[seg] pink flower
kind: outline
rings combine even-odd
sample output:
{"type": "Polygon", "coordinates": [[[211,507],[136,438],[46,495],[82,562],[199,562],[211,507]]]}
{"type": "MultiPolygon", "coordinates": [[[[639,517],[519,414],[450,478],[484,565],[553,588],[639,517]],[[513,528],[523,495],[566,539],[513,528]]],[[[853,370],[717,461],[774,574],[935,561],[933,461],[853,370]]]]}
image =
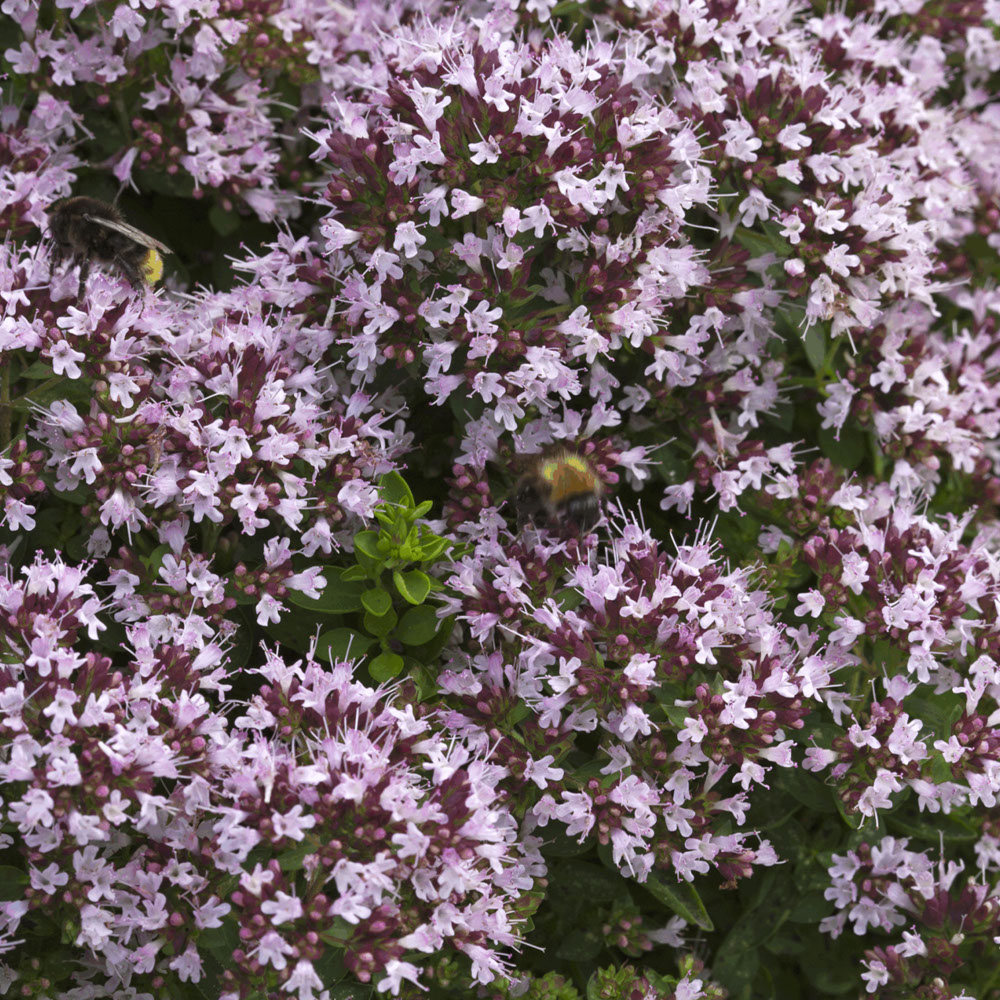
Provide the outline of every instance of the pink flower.
{"type": "Polygon", "coordinates": [[[800,616],[808,614],[815,618],[819,616],[824,609],[826,603],[824,597],[818,590],[813,589],[805,592],[799,596],[799,602],[795,609],[795,613],[800,616]]]}

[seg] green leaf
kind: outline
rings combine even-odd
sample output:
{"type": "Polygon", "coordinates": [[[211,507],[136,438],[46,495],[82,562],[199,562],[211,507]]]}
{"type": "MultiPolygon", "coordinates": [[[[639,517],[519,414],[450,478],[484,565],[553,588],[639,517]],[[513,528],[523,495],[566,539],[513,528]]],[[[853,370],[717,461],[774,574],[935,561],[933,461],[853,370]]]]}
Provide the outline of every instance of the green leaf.
{"type": "Polygon", "coordinates": [[[397,654],[389,652],[383,652],[369,663],[368,671],[372,678],[379,682],[389,680],[397,676],[402,672],[404,665],[403,658],[397,654]]]}
{"type": "Polygon", "coordinates": [[[334,916],[331,920],[319,934],[320,938],[330,945],[341,946],[354,936],[354,926],[340,916],[334,916]]]}
{"type": "Polygon", "coordinates": [[[821,777],[803,772],[801,768],[789,769],[773,769],[779,772],[773,779],[776,786],[785,792],[812,812],[833,814],[838,811],[830,790],[821,777]]]}
{"type": "Polygon", "coordinates": [[[924,736],[929,729],[940,739],[947,740],[952,733],[952,728],[962,714],[965,704],[964,696],[949,691],[927,697],[917,694],[908,696],[905,701],[905,707],[910,714],[920,719],[924,728],[924,736]]]}
{"type": "Polygon", "coordinates": [[[368,575],[363,567],[359,565],[354,565],[342,571],[340,578],[343,582],[348,582],[359,581],[368,579],[368,575]]]}
{"type": "Polygon", "coordinates": [[[392,607],[392,599],[389,593],[380,587],[377,587],[364,591],[361,596],[361,602],[365,609],[372,615],[377,617],[381,617],[387,614],[392,607]]]}
{"type": "Polygon", "coordinates": [[[850,958],[844,952],[844,944],[840,942],[832,942],[823,935],[813,935],[809,960],[800,963],[800,968],[813,990],[806,991],[806,996],[843,996],[854,997],[858,996],[858,986],[856,960],[852,952],[850,958]]]}
{"type": "Polygon", "coordinates": [[[66,544],[80,524],[75,512],[68,512],[62,504],[49,506],[39,505],[35,518],[36,526],[32,534],[32,547],[65,550],[66,544]]]}
{"type": "Polygon", "coordinates": [[[791,432],[795,418],[795,406],[788,400],[776,402],[768,415],[768,422],[778,427],[785,432],[791,432]]]}
{"type": "Polygon", "coordinates": [[[230,967],[232,963],[232,952],[241,946],[235,922],[224,918],[220,926],[202,931],[198,934],[197,945],[200,949],[204,949],[219,961],[224,968],[230,967]]]}
{"type": "Polygon", "coordinates": [[[908,836],[929,844],[968,844],[978,839],[982,832],[977,825],[965,822],[956,815],[944,816],[940,815],[920,816],[894,814],[887,817],[887,824],[894,833],[908,836]]]}
{"type": "Polygon", "coordinates": [[[582,962],[594,959],[600,952],[603,946],[603,942],[599,936],[592,931],[575,930],[560,937],[554,954],[556,958],[566,961],[582,962]]]}
{"type": "MultiPolygon", "coordinates": [[[[628,885],[620,873],[603,865],[581,861],[570,860],[555,864],[550,876],[554,887],[561,890],[563,897],[577,897],[590,903],[607,903],[628,898],[628,885]]],[[[568,905],[576,907],[571,900],[568,905]]]]}
{"type": "MultiPolygon", "coordinates": [[[[451,637],[454,629],[455,616],[449,616],[440,622],[438,630],[430,641],[419,646],[409,647],[409,652],[425,664],[434,664],[451,637]]],[[[437,670],[434,668],[433,675],[435,682],[434,690],[436,690],[436,684],[437,670]]]]}
{"type": "Polygon", "coordinates": [[[375,642],[373,638],[364,635],[350,628],[337,628],[321,634],[318,639],[316,657],[319,662],[358,660],[363,657],[375,642]]]}
{"type": "Polygon", "coordinates": [[[810,328],[803,339],[804,348],[807,359],[816,372],[822,372],[825,367],[828,346],[826,342],[825,332],[821,326],[816,325],[810,328]]]}
{"type": "Polygon", "coordinates": [[[688,922],[708,932],[714,931],[714,926],[697,892],[691,884],[684,881],[673,883],[658,872],[653,871],[642,886],[656,898],[688,922]]]}
{"type": "Polygon", "coordinates": [[[689,707],[678,705],[666,705],[663,709],[667,719],[673,728],[679,731],[685,728],[685,720],[689,714],[689,707]]]}
{"type": "Polygon", "coordinates": [[[403,598],[412,605],[419,605],[424,601],[430,592],[431,586],[430,578],[420,570],[413,570],[402,572],[397,570],[393,572],[393,579],[397,589],[403,598]]]}
{"type": "Polygon", "coordinates": [[[403,643],[408,646],[418,646],[430,641],[434,636],[440,626],[440,622],[433,608],[426,605],[410,608],[403,614],[394,635],[403,643]]]}
{"type": "Polygon", "coordinates": [[[772,937],[763,945],[773,955],[800,955],[807,949],[804,941],[792,930],[787,929],[772,937]]]}
{"type": "Polygon", "coordinates": [[[0,866],[0,899],[7,901],[20,900],[23,896],[23,891],[29,884],[29,878],[26,872],[18,868],[10,866],[0,866]]]}
{"type": "Polygon", "coordinates": [[[740,918],[720,946],[713,967],[713,975],[733,996],[746,995],[759,967],[759,953],[761,946],[773,938],[787,918],[789,910],[772,907],[762,911],[752,912],[740,918]]]}
{"type": "Polygon", "coordinates": [[[388,613],[381,616],[376,616],[366,612],[363,618],[363,625],[366,630],[372,634],[380,638],[385,638],[392,632],[398,621],[398,616],[394,610],[390,609],[388,613]]]}
{"type": "Polygon", "coordinates": [[[447,548],[451,545],[450,541],[439,536],[429,534],[425,534],[421,539],[422,562],[429,563],[436,561],[447,548]]]}
{"type": "Polygon", "coordinates": [[[664,681],[654,687],[652,693],[664,710],[678,707],[683,714],[681,721],[681,728],[683,724],[683,718],[689,714],[689,709],[684,706],[677,706],[676,701],[684,699],[685,687],[679,683],[672,681],[664,681]]]}
{"type": "Polygon", "coordinates": [[[871,662],[879,671],[889,676],[893,675],[898,667],[903,663],[907,655],[903,648],[900,644],[889,639],[876,639],[872,645],[871,662]]]}
{"type": "Polygon", "coordinates": [[[223,236],[229,235],[233,233],[239,228],[241,220],[239,214],[234,211],[226,211],[217,204],[209,210],[209,221],[216,232],[223,236]]]}
{"type": "Polygon", "coordinates": [[[740,226],[734,233],[734,241],[739,245],[750,252],[755,257],[763,256],[774,251],[769,239],[764,234],[740,226]]]}
{"type": "Polygon", "coordinates": [[[380,559],[380,553],[378,547],[379,533],[371,530],[366,530],[357,533],[354,537],[354,549],[355,553],[361,553],[373,559],[380,559]]]}
{"type": "Polygon", "coordinates": [[[45,380],[52,377],[54,373],[51,364],[41,361],[35,361],[24,370],[17,377],[32,380],[45,380]]]}
{"type": "MultiPolygon", "coordinates": [[[[60,499],[77,506],[81,506],[92,501],[92,496],[85,485],[80,486],[71,490],[54,487],[54,491],[60,499]]],[[[60,512],[60,516],[65,516],[67,512],[60,512]]]]}
{"type": "Polygon", "coordinates": [[[798,897],[792,906],[788,919],[790,923],[801,923],[814,925],[832,913],[833,904],[825,898],[822,890],[814,890],[798,897]]]}
{"type": "Polygon", "coordinates": [[[375,531],[359,531],[354,537],[354,554],[367,556],[370,559],[382,560],[382,554],[379,550],[378,541],[379,532],[375,531]]]}
{"type": "Polygon", "coordinates": [[[281,871],[292,872],[300,870],[304,867],[304,860],[307,856],[316,852],[316,846],[307,841],[298,844],[293,848],[278,854],[277,858],[281,871]]]}
{"type": "Polygon", "coordinates": [[[602,979],[598,977],[598,973],[595,971],[588,980],[586,990],[586,1000],[607,1000],[602,979]]]}
{"type": "Polygon", "coordinates": [[[852,470],[858,467],[864,459],[867,451],[865,433],[857,428],[846,425],[840,429],[839,439],[831,429],[819,429],[817,436],[822,453],[835,464],[846,470],[852,470]]]}
{"type": "Polygon", "coordinates": [[[253,650],[253,634],[245,622],[237,624],[235,633],[231,637],[231,644],[228,656],[227,669],[233,673],[237,673],[245,667],[253,650]]]}
{"type": "Polygon", "coordinates": [[[412,492],[401,475],[394,471],[384,475],[380,478],[378,486],[380,495],[383,501],[395,505],[402,506],[409,509],[416,506],[412,492]]]}
{"type": "Polygon", "coordinates": [[[98,640],[98,645],[105,649],[119,653],[121,649],[126,647],[128,642],[126,633],[122,624],[111,620],[105,620],[106,628],[100,632],[98,640]]]}
{"type": "Polygon", "coordinates": [[[931,754],[931,765],[930,769],[932,781],[936,784],[940,785],[953,780],[952,770],[951,765],[947,762],[942,754],[936,752],[931,754]]]}
{"type": "Polygon", "coordinates": [[[283,614],[280,621],[267,624],[267,633],[270,640],[275,640],[300,654],[307,654],[311,646],[313,637],[315,633],[315,618],[298,610],[294,610],[289,613],[283,614]]]}
{"type": "Polygon", "coordinates": [[[556,594],[554,598],[557,605],[561,611],[572,611],[584,601],[584,595],[582,591],[573,589],[569,589],[556,594]]]}
{"type": "MultiPolygon", "coordinates": [[[[75,562],[85,562],[90,559],[91,555],[88,545],[91,532],[89,528],[83,529],[81,523],[81,530],[77,531],[66,543],[65,553],[75,562]]],[[[66,513],[75,520],[75,514],[66,513]]]]}
{"type": "Polygon", "coordinates": [[[586,836],[581,842],[575,837],[571,837],[557,827],[550,834],[547,829],[543,852],[546,859],[552,858],[575,857],[588,852],[592,849],[593,845],[586,836]]]}
{"type": "Polygon", "coordinates": [[[299,591],[289,590],[286,596],[290,603],[305,609],[330,614],[345,614],[361,610],[362,606],[361,595],[365,586],[359,581],[346,581],[335,573],[329,573],[327,577],[327,583],[319,599],[314,599],[299,591]]]}
{"type": "Polygon", "coordinates": [[[331,985],[345,979],[347,972],[343,964],[343,945],[339,944],[326,949],[320,958],[314,964],[315,972],[325,987],[330,987],[329,994],[331,1000],[335,997],[345,1000],[363,1000],[370,996],[370,987],[364,987],[351,977],[347,983],[336,986],[331,985]]]}
{"type": "Polygon", "coordinates": [[[757,871],[753,878],[741,880],[737,887],[743,907],[744,913],[748,913],[766,903],[770,903],[781,891],[781,887],[778,883],[783,874],[773,867],[757,871]]]}
{"type": "Polygon", "coordinates": [[[784,259],[792,255],[792,249],[789,243],[780,235],[780,231],[773,225],[763,224],[760,231],[739,227],[734,234],[734,241],[756,257],[774,254],[780,259],[784,259]]]}
{"type": "Polygon", "coordinates": [[[159,570],[162,566],[164,558],[171,550],[168,545],[160,545],[153,550],[149,555],[140,557],[140,561],[142,562],[153,577],[157,577],[159,570]]]}
{"type": "Polygon", "coordinates": [[[358,562],[365,570],[372,579],[376,579],[381,571],[384,561],[384,557],[378,546],[379,533],[371,530],[365,530],[357,533],[354,537],[354,553],[358,562]]]}

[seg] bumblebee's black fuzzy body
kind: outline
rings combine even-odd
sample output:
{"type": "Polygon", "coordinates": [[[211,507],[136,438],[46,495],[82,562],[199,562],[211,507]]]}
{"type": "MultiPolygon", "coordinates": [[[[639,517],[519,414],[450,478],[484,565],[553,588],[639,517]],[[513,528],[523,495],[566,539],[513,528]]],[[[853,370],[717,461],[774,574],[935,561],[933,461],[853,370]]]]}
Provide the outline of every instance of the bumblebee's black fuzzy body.
{"type": "Polygon", "coordinates": [[[519,530],[530,524],[540,528],[545,528],[556,534],[564,534],[568,531],[588,532],[596,525],[600,517],[600,500],[603,493],[603,484],[587,461],[574,452],[561,450],[554,453],[537,458],[529,471],[519,479],[514,491],[514,502],[519,530]]]}
{"type": "Polygon", "coordinates": [[[162,243],[126,223],[116,207],[96,199],[80,196],[63,200],[50,207],[48,232],[55,246],[54,256],[58,262],[69,258],[80,266],[79,288],[84,289],[92,261],[118,271],[137,290],[156,281],[163,268],[158,252],[171,252],[162,243]]]}

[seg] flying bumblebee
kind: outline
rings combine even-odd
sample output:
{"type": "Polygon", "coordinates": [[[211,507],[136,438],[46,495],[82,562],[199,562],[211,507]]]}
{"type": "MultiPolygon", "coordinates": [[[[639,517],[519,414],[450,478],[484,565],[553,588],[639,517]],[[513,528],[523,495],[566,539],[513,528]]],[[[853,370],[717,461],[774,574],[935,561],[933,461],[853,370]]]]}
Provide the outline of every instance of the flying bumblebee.
{"type": "Polygon", "coordinates": [[[162,253],[172,253],[164,244],[126,223],[116,206],[89,197],[79,196],[57,202],[49,208],[49,234],[55,245],[53,257],[58,262],[68,258],[80,265],[79,288],[84,289],[92,261],[108,266],[126,278],[135,289],[154,284],[163,274],[162,253]]]}
{"type": "Polygon", "coordinates": [[[566,527],[587,533],[600,518],[600,501],[604,493],[604,485],[591,464],[579,454],[564,448],[535,456],[530,468],[517,482],[514,493],[514,503],[519,530],[529,524],[546,528],[557,534],[565,533],[566,527]]]}

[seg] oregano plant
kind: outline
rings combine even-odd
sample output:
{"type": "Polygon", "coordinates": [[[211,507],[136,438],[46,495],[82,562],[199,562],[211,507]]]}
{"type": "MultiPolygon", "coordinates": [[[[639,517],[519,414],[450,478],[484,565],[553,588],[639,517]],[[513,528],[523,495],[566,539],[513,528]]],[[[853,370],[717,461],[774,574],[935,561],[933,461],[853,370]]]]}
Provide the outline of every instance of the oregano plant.
{"type": "Polygon", "coordinates": [[[295,0],[221,0],[217,3],[1,0],[0,38],[0,996],[60,1000],[702,1000],[1000,1000],[1000,236],[1000,6],[996,0],[295,0]],[[100,211],[59,214],[77,196],[100,211]],[[162,247],[163,275],[139,255],[162,247]]]}

